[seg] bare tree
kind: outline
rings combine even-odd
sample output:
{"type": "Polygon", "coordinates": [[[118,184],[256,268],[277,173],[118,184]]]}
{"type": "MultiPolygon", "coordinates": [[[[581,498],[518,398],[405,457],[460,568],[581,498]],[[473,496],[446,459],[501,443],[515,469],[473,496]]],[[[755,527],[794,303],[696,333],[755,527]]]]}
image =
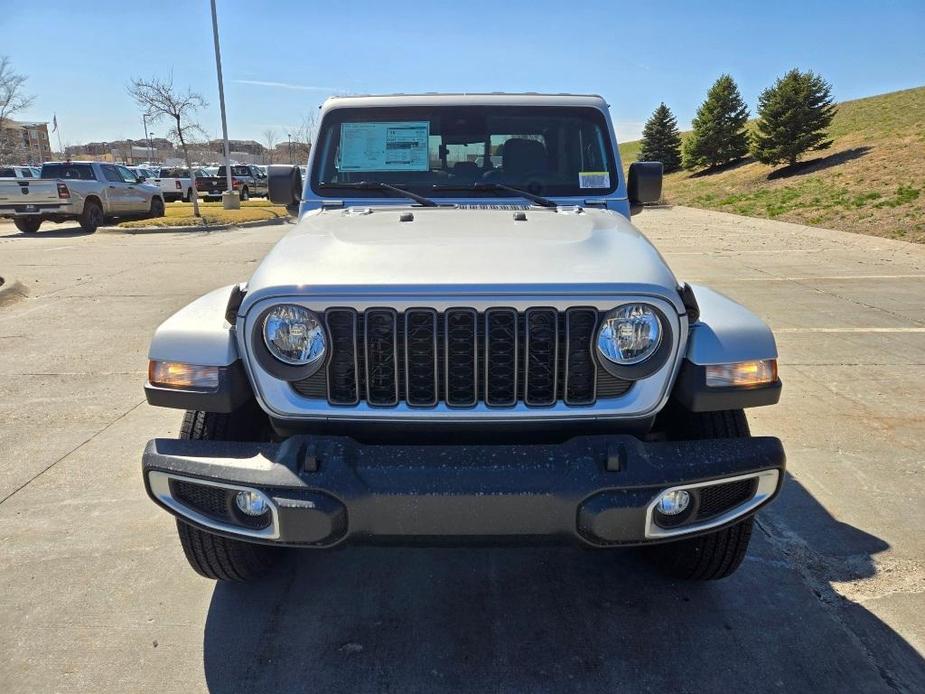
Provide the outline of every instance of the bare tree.
{"type": "Polygon", "coordinates": [[[0,163],[5,162],[7,158],[22,146],[22,135],[11,128],[11,120],[13,115],[28,108],[34,102],[34,97],[24,94],[24,85],[28,77],[14,72],[8,56],[0,56],[0,163]]]}
{"type": "Polygon", "coordinates": [[[274,150],[275,150],[277,134],[275,130],[271,128],[263,131],[264,144],[266,151],[264,164],[274,164],[274,150]]]}
{"type": "Polygon", "coordinates": [[[182,150],[191,178],[191,198],[195,217],[200,216],[194,169],[191,160],[188,145],[198,135],[204,135],[204,131],[195,119],[196,112],[208,104],[200,94],[192,92],[189,88],[184,92],[174,88],[172,75],[168,78],[132,79],[128,91],[139,106],[144,109],[149,122],[154,122],[162,118],[167,118],[171,124],[166,136],[178,144],[182,150]]]}
{"type": "Polygon", "coordinates": [[[293,155],[295,159],[303,164],[307,161],[315,133],[317,120],[317,111],[313,110],[304,116],[300,125],[295,128],[291,131],[293,155]]]}

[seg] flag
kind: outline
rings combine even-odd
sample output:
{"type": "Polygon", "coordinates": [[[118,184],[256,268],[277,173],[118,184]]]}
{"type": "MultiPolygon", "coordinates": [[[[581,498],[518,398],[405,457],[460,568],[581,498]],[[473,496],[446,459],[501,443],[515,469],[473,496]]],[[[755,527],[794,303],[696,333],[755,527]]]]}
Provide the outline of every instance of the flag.
{"type": "Polygon", "coordinates": [[[52,132],[56,132],[58,128],[57,120],[56,117],[56,113],[53,117],[53,128],[52,132]]]}

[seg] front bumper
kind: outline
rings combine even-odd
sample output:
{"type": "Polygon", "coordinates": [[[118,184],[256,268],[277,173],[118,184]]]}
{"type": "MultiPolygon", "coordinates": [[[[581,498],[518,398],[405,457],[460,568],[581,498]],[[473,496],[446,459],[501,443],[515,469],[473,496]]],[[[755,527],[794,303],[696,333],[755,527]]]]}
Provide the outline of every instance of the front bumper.
{"type": "Polygon", "coordinates": [[[279,444],[159,439],[150,440],[143,455],[143,477],[148,494],[160,506],[194,525],[218,534],[270,544],[328,547],[348,541],[484,541],[562,539],[598,546],[645,544],[685,537],[722,528],[756,512],[776,496],[783,480],[785,457],[780,440],[770,437],[672,442],[643,442],[633,436],[581,436],[556,445],[487,445],[469,446],[365,445],[343,436],[294,436],[279,444]],[[653,508],[658,494],[675,486],[690,490],[697,511],[682,525],[661,528],[653,508]],[[257,492],[270,504],[266,523],[261,528],[235,510],[234,494],[248,490],[257,492]],[[700,519],[697,514],[708,504],[699,500],[709,490],[714,514],[700,519]],[[729,497],[733,483],[748,487],[747,497],[729,497]],[[728,509],[716,505],[716,498],[736,501],[728,509]]]}

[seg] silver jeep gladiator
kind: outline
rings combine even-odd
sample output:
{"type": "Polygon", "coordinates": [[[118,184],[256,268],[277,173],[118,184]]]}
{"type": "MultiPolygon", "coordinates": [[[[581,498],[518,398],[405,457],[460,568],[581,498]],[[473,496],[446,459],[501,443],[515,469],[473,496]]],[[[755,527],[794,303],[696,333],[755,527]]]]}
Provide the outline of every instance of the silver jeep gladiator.
{"type": "Polygon", "coordinates": [[[276,202],[299,205],[299,223],[268,254],[247,282],[215,290],[176,313],[157,329],[151,345],[146,395],[150,404],[186,410],[179,439],[153,439],[143,453],[143,480],[151,499],[176,517],[180,541],[191,566],[204,577],[248,581],[273,565],[283,548],[330,548],[349,542],[446,543],[565,540],[600,549],[640,546],[653,563],[672,576],[700,580],[727,577],[742,563],[756,512],[775,498],[783,482],[785,455],[777,437],[751,437],[743,408],[775,404],[780,396],[775,340],[764,322],[715,290],[679,282],[653,245],[630,223],[630,216],[661,197],[662,167],[657,163],[632,163],[624,176],[607,105],[601,97],[576,95],[433,94],[331,98],[324,104],[304,186],[298,167],[270,166],[270,196],[276,202]]]}

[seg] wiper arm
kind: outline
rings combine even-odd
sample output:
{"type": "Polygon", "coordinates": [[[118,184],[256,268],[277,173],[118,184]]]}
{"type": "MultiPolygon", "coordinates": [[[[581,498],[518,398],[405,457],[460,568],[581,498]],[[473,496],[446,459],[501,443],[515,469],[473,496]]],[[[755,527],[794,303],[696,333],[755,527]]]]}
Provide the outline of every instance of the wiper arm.
{"type": "Polygon", "coordinates": [[[331,183],[320,183],[319,188],[324,189],[341,188],[345,189],[366,190],[383,190],[404,196],[426,207],[438,207],[437,203],[431,199],[383,182],[371,181],[363,181],[359,182],[331,183]]]}
{"type": "Polygon", "coordinates": [[[432,190],[439,191],[505,191],[514,193],[540,205],[544,207],[558,207],[557,203],[547,198],[532,193],[522,189],[495,182],[480,182],[467,185],[441,184],[432,185],[432,190]]]}

